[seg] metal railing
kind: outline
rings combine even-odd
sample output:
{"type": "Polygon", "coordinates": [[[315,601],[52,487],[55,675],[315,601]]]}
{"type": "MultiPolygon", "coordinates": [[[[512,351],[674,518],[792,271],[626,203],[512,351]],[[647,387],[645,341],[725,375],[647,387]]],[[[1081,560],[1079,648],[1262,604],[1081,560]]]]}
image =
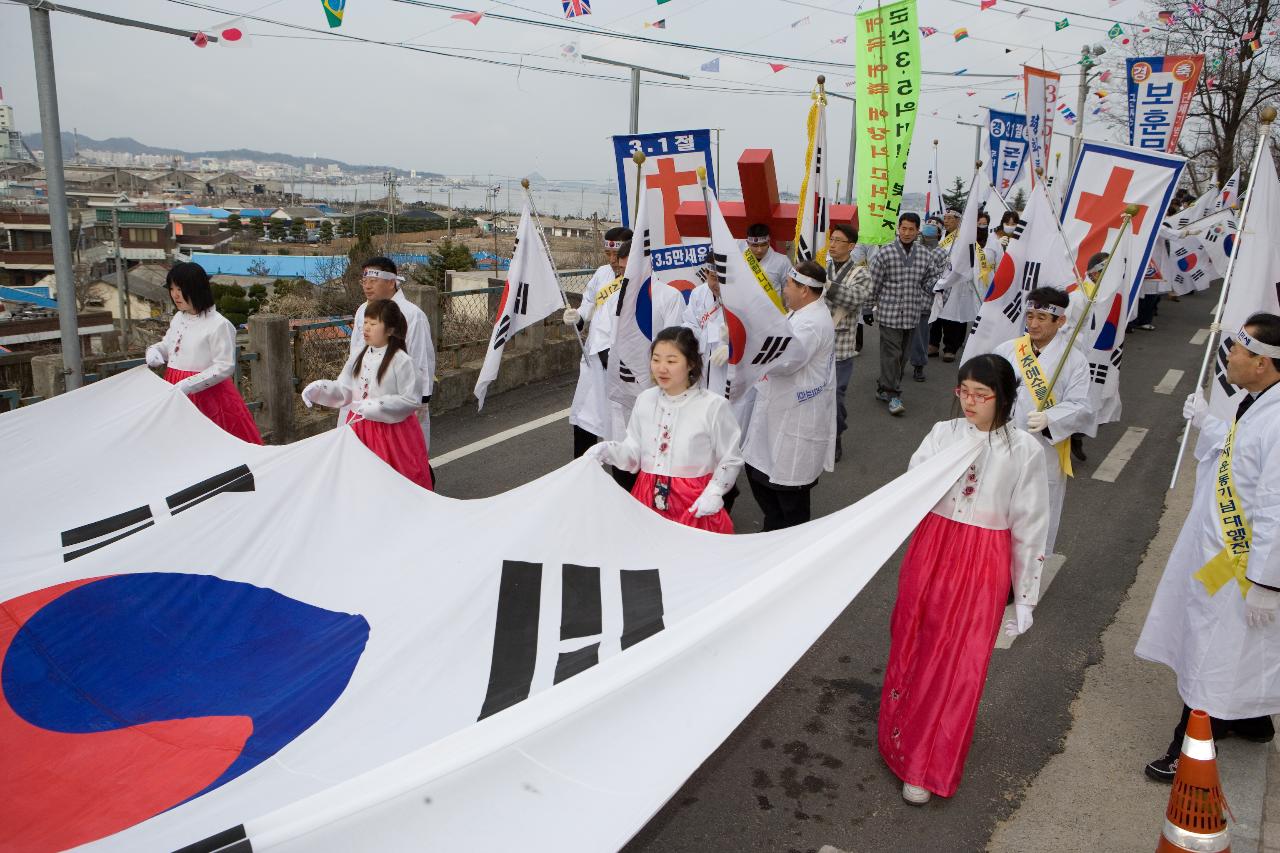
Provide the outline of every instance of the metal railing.
{"type": "MultiPolygon", "coordinates": [[[[84,374],[83,381],[88,384],[146,364],[145,358],[134,358],[100,363],[96,372],[84,374]]],[[[235,347],[235,369],[233,380],[237,387],[241,386],[243,378],[243,365],[258,361],[258,353],[245,351],[238,341],[235,347]]],[[[256,411],[262,407],[262,400],[252,401],[246,400],[247,407],[252,411],[256,411]]],[[[25,404],[37,401],[42,398],[27,398],[21,401],[25,404]]]]}
{"type": "MultiPolygon", "coordinates": [[[[468,290],[448,291],[440,293],[442,324],[443,328],[439,331],[437,342],[440,349],[463,347],[487,342],[491,335],[503,291],[502,285],[468,290]]],[[[596,269],[574,269],[560,272],[560,280],[566,294],[580,294],[596,269]]]]}

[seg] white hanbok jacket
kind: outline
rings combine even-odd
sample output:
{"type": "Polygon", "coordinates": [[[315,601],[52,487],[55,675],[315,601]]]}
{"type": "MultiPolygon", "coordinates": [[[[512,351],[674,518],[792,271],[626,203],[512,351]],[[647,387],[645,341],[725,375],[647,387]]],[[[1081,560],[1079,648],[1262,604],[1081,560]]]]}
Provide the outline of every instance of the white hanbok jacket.
{"type": "Polygon", "coordinates": [[[1006,426],[988,433],[982,432],[963,418],[936,423],[910,459],[912,469],[953,444],[980,441],[983,446],[981,453],[961,478],[930,511],[952,521],[992,530],[1009,530],[1011,535],[1010,574],[1015,603],[1033,606],[1038,602],[1040,579],[1043,568],[1048,521],[1048,494],[1044,471],[1044,458],[1037,443],[1025,432],[1006,426]]]}
{"type": "Polygon", "coordinates": [[[676,478],[695,478],[712,473],[707,489],[721,496],[731,490],[744,463],[739,453],[740,431],[725,399],[702,388],[692,388],[677,396],[668,396],[661,388],[651,387],[638,396],[623,440],[606,443],[603,458],[615,466],[631,472],[639,471],[676,478]]]}
{"type": "MultiPolygon", "coordinates": [[[[406,348],[409,357],[418,374],[420,391],[417,405],[422,408],[417,414],[428,448],[430,445],[430,424],[429,411],[421,402],[422,398],[432,395],[436,362],[436,354],[429,323],[425,314],[420,308],[409,300],[399,287],[392,298],[405,317],[407,325],[406,348]]],[[[362,303],[355,313],[349,352],[352,359],[359,354],[366,344],[363,334],[363,324],[367,303],[362,303]]],[[[339,411],[338,426],[346,424],[346,407],[339,411]]]]}
{"type": "MultiPolygon", "coordinates": [[[[1280,621],[1257,627],[1247,626],[1243,597],[1237,581],[1230,580],[1213,595],[1193,576],[1225,546],[1218,511],[1218,465],[1230,424],[1207,415],[1197,451],[1196,485],[1192,505],[1162,576],[1135,651],[1138,657],[1167,665],[1175,671],[1182,701],[1219,719],[1242,719],[1280,712],[1280,621]]],[[[1280,388],[1273,387],[1262,394],[1238,422],[1231,464],[1237,497],[1252,531],[1246,579],[1280,588],[1280,388]]]]}
{"type": "Polygon", "coordinates": [[[361,362],[359,374],[353,373],[358,353],[350,356],[337,381],[322,380],[312,384],[310,396],[314,402],[336,408],[351,409],[367,420],[391,424],[398,423],[416,414],[422,398],[420,373],[410,356],[403,350],[397,350],[384,376],[379,381],[377,374],[388,350],[384,347],[368,347],[361,362]]]}
{"type": "Polygon", "coordinates": [[[834,471],[835,419],[835,399],[834,324],[825,300],[819,299],[789,315],[793,338],[783,357],[773,365],[757,388],[757,396],[744,442],[743,455],[746,463],[767,475],[771,483],[780,486],[803,486],[815,482],[823,471],[834,471]]]}
{"type": "Polygon", "coordinates": [[[233,376],[235,371],[235,327],[212,306],[200,315],[177,311],[171,320],[169,328],[161,341],[148,347],[146,351],[147,364],[157,367],[163,363],[174,369],[197,374],[179,381],[175,386],[185,394],[190,395],[206,390],[233,376]]]}

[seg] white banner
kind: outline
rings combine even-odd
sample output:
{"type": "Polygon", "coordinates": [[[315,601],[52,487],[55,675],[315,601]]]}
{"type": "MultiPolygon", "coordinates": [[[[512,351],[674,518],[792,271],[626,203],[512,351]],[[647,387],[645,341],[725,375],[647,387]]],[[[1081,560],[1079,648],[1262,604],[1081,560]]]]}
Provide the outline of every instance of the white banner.
{"type": "Polygon", "coordinates": [[[743,719],[831,623],[977,455],[981,444],[959,445],[836,514],[778,533],[723,537],[671,523],[634,500],[585,459],[496,497],[463,502],[421,490],[390,469],[344,428],[284,447],[246,446],[205,419],[179,391],[141,368],[0,417],[0,445],[15,450],[6,470],[6,535],[0,539],[0,719],[0,849],[172,850],[222,832],[224,842],[246,837],[254,851],[505,850],[594,853],[621,847],[743,719]],[[565,506],[591,507],[593,523],[565,536],[565,506]]]}
{"type": "Polygon", "coordinates": [[[1054,117],[1057,110],[1061,77],[1058,73],[1024,65],[1024,91],[1027,109],[1026,139],[1030,149],[1031,165],[1031,181],[1033,186],[1037,183],[1038,175],[1048,177],[1054,117]]]}

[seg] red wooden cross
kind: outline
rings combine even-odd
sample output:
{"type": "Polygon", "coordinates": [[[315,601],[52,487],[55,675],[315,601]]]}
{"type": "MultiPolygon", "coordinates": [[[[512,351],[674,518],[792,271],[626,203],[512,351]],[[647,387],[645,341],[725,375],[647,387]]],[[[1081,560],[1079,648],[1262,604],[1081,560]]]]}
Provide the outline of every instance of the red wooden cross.
{"type": "MultiPolygon", "coordinates": [[[[736,237],[745,238],[747,229],[751,224],[760,223],[768,225],[775,250],[786,254],[786,244],[794,238],[798,204],[780,202],[772,149],[746,149],[738,161],[738,167],[744,202],[721,202],[720,205],[731,233],[736,237]]],[[[705,205],[699,201],[683,201],[675,211],[675,223],[682,237],[708,237],[705,205]]],[[[857,227],[856,205],[829,205],[831,224],[847,223],[857,227]]]]}
{"type": "MultiPolygon", "coordinates": [[[[1135,172],[1130,169],[1115,167],[1112,171],[1102,195],[1082,191],[1075,213],[1075,218],[1089,224],[1089,230],[1080,245],[1076,261],[1077,273],[1084,277],[1090,258],[1104,250],[1111,230],[1120,227],[1121,219],[1128,202],[1124,199],[1135,172]]],[[[1138,205],[1138,212],[1132,219],[1131,226],[1134,234],[1139,232],[1143,218],[1149,208],[1145,205],[1138,205]]]]}
{"type": "Polygon", "coordinates": [[[664,215],[663,245],[676,245],[681,242],[675,219],[675,211],[680,202],[680,187],[698,184],[697,172],[693,170],[683,171],[676,171],[673,157],[658,160],[656,174],[651,174],[646,177],[646,190],[657,190],[661,192],[664,215]]]}

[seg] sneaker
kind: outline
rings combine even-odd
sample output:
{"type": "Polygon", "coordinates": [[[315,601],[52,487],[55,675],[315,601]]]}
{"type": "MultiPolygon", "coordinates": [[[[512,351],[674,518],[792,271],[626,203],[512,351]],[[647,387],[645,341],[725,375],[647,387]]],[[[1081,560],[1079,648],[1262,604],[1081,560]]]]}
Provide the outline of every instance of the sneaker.
{"type": "Polygon", "coordinates": [[[1148,763],[1144,769],[1145,775],[1151,780],[1162,783],[1171,784],[1175,777],[1179,758],[1166,755],[1148,763]]]}
{"type": "Polygon", "coordinates": [[[953,352],[944,352],[942,356],[942,361],[949,363],[954,362],[956,358],[956,354],[953,352]]]}
{"type": "Polygon", "coordinates": [[[923,366],[914,366],[913,371],[913,379],[917,382],[922,382],[926,381],[925,371],[923,366]]]}
{"type": "Polygon", "coordinates": [[[931,792],[924,788],[907,783],[903,783],[902,796],[905,801],[913,805],[925,805],[931,798],[931,792]]]}
{"type": "Polygon", "coordinates": [[[905,412],[905,407],[902,401],[899,397],[892,397],[889,402],[888,410],[891,415],[900,415],[905,412]]]}
{"type": "Polygon", "coordinates": [[[875,393],[875,399],[880,402],[889,403],[891,399],[889,393],[883,390],[878,389],[875,393]]]}
{"type": "Polygon", "coordinates": [[[1147,324],[1140,324],[1136,326],[1137,329],[1147,331],[1153,331],[1157,328],[1152,324],[1147,324]]]}

